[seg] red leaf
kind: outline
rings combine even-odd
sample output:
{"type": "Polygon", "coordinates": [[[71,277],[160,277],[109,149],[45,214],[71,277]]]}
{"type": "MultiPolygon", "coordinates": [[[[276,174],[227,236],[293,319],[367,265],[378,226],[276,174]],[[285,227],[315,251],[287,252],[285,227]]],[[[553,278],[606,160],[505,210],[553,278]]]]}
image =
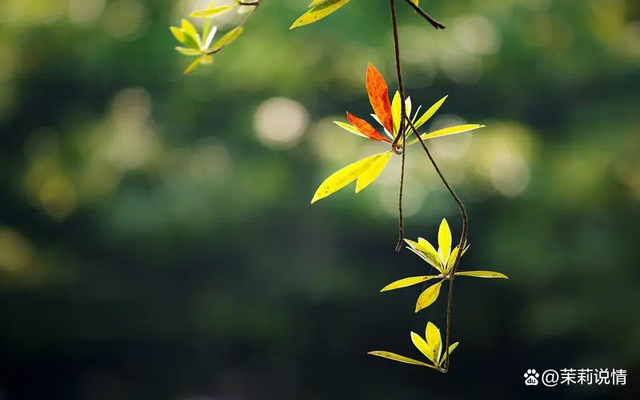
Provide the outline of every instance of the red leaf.
{"type": "Polygon", "coordinates": [[[347,111],[347,117],[351,125],[358,129],[360,132],[369,138],[374,140],[381,141],[390,142],[388,138],[382,135],[370,124],[364,120],[354,116],[347,111]]]}
{"type": "Polygon", "coordinates": [[[366,76],[366,88],[372,108],[382,124],[386,128],[389,133],[393,135],[393,121],[390,101],[388,94],[388,87],[384,79],[378,70],[369,62],[367,69],[366,76]]]}

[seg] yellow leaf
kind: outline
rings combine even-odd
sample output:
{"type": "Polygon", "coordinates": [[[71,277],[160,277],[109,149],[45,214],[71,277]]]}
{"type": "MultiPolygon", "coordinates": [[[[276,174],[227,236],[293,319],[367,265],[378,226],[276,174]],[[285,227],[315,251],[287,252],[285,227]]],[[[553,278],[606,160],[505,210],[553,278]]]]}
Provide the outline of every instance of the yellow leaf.
{"type": "Polygon", "coordinates": [[[226,33],[218,40],[214,43],[213,47],[214,51],[230,44],[244,31],[244,27],[237,27],[232,29],[226,33]]]}
{"type": "Polygon", "coordinates": [[[486,271],[479,270],[475,271],[468,271],[458,272],[454,275],[459,276],[468,276],[482,278],[500,278],[507,279],[509,278],[505,275],[501,273],[493,271],[486,271]]]}
{"type": "Polygon", "coordinates": [[[438,246],[439,244],[438,252],[441,258],[442,264],[446,266],[450,254],[452,242],[451,232],[448,224],[446,220],[447,219],[443,219],[440,225],[438,235],[438,246]]]}
{"type": "Polygon", "coordinates": [[[183,73],[186,75],[190,73],[194,70],[205,60],[206,56],[206,54],[199,57],[195,60],[185,69],[183,73]]]}
{"type": "Polygon", "coordinates": [[[183,30],[177,27],[172,26],[171,25],[170,30],[176,39],[177,40],[181,43],[184,43],[185,39],[185,34],[183,30]]]}
{"type": "Polygon", "coordinates": [[[312,204],[319,200],[332,194],[343,188],[358,178],[358,176],[368,169],[380,158],[386,155],[389,152],[385,152],[364,158],[345,167],[334,173],[322,182],[316,191],[311,201],[312,204]]]}
{"type": "Polygon", "coordinates": [[[328,1],[320,2],[304,14],[299,18],[291,25],[290,30],[298,27],[313,23],[329,15],[337,10],[346,4],[351,0],[326,0],[328,1]]]}
{"type": "MultiPolygon", "coordinates": [[[[463,125],[454,126],[438,130],[430,133],[422,134],[421,136],[422,140],[432,139],[432,138],[467,132],[485,127],[485,125],[473,124],[467,124],[463,125]]],[[[416,138],[407,143],[407,146],[411,145],[418,142],[418,139],[416,138]]]]}
{"type": "Polygon", "coordinates": [[[458,254],[459,248],[460,247],[456,246],[451,253],[448,260],[446,266],[447,264],[446,270],[448,274],[452,269],[455,262],[456,258],[458,254]]]}
{"type": "Polygon", "coordinates": [[[385,153],[379,158],[365,171],[359,176],[356,183],[356,187],[355,192],[358,193],[372,183],[380,174],[383,170],[387,164],[392,154],[390,150],[389,152],[385,153]]]}
{"type": "MultiPolygon", "coordinates": [[[[455,348],[459,345],[459,342],[456,342],[451,345],[450,345],[448,353],[452,353],[455,348]]],[[[445,352],[442,357],[439,364],[441,365],[444,364],[444,363],[447,358],[447,352],[445,352]]]]}
{"type": "Polygon", "coordinates": [[[435,367],[426,363],[422,362],[400,355],[391,352],[385,351],[371,351],[367,353],[367,354],[376,356],[396,361],[408,364],[423,366],[435,369],[435,367]]]}
{"type": "Polygon", "coordinates": [[[233,5],[224,5],[226,6],[221,6],[207,9],[198,11],[192,12],[189,16],[193,18],[211,18],[227,11],[237,6],[233,5]]]}
{"type": "Polygon", "coordinates": [[[419,237],[417,243],[409,240],[404,240],[411,245],[410,250],[417,254],[435,268],[441,273],[444,274],[445,270],[444,272],[438,253],[432,245],[428,241],[423,238],[419,237]]]}
{"type": "Polygon", "coordinates": [[[420,276],[404,278],[393,282],[389,284],[379,291],[381,292],[393,290],[410,286],[427,281],[432,279],[442,277],[438,275],[433,275],[431,276],[420,276]]]}
{"type": "MultiPolygon", "coordinates": [[[[399,91],[396,91],[392,100],[391,108],[392,112],[392,116],[394,124],[394,129],[393,136],[396,136],[400,126],[401,116],[401,104],[399,91]]],[[[410,97],[407,97],[405,101],[405,112],[407,117],[410,118],[411,111],[412,109],[412,105],[410,97]]],[[[409,132],[410,128],[406,131],[409,132]]],[[[405,126],[409,126],[406,123],[405,126]]]]}
{"type": "Polygon", "coordinates": [[[310,8],[319,4],[328,0],[314,0],[309,4],[308,8],[310,8]]]}
{"type": "Polygon", "coordinates": [[[418,119],[414,125],[415,128],[418,129],[433,116],[442,105],[447,98],[449,96],[445,96],[433,105],[418,119]]]}
{"type": "Polygon", "coordinates": [[[411,0],[411,2],[417,6],[419,6],[419,0],[411,0]]]}
{"type": "Polygon", "coordinates": [[[433,352],[426,341],[421,337],[417,334],[411,331],[411,339],[415,347],[426,357],[435,364],[435,360],[433,352]]]}
{"type": "Polygon", "coordinates": [[[356,135],[368,138],[367,136],[361,133],[358,129],[351,125],[350,124],[338,121],[333,121],[335,124],[344,129],[356,135]]]}
{"type": "Polygon", "coordinates": [[[430,349],[432,355],[434,363],[437,363],[440,356],[442,350],[442,346],[441,335],[439,330],[432,322],[428,322],[426,326],[425,332],[425,336],[428,348],[430,349]]]}
{"type": "Polygon", "coordinates": [[[442,281],[441,281],[431,286],[422,292],[417,301],[415,311],[416,313],[434,303],[438,296],[442,285],[442,281]]]}
{"type": "Polygon", "coordinates": [[[197,56],[202,54],[202,51],[197,49],[181,47],[177,46],[176,45],[175,50],[186,56],[197,56]]]}
{"type": "Polygon", "coordinates": [[[182,19],[181,24],[182,29],[185,33],[194,37],[197,37],[198,35],[196,28],[187,20],[186,19],[182,19]]]}

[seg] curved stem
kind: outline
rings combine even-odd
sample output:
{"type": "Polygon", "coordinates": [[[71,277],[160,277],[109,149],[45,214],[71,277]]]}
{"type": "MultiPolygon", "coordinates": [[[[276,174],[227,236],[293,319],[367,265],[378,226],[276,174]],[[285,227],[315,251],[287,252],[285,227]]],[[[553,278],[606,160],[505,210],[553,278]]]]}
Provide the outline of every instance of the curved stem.
{"type": "Polygon", "coordinates": [[[445,339],[445,349],[447,357],[443,369],[443,373],[449,372],[450,366],[450,355],[449,350],[451,339],[452,302],[453,298],[453,291],[454,279],[463,250],[466,245],[468,234],[468,215],[465,206],[444,176],[428,148],[422,139],[411,120],[407,120],[413,132],[417,136],[422,147],[441,180],[458,207],[462,220],[462,231],[457,255],[449,275],[449,288],[447,298],[446,318],[445,339]]]}
{"type": "Polygon", "coordinates": [[[402,206],[403,200],[404,173],[405,171],[405,151],[406,147],[405,132],[406,108],[405,102],[404,87],[402,77],[399,44],[399,38],[397,24],[397,19],[395,5],[395,0],[390,0],[390,6],[392,25],[393,40],[394,46],[394,56],[401,106],[401,118],[399,128],[395,138],[392,144],[392,149],[397,149],[398,143],[402,136],[402,153],[401,174],[399,196],[399,235],[395,250],[397,252],[401,251],[404,234],[404,222],[402,206]]]}

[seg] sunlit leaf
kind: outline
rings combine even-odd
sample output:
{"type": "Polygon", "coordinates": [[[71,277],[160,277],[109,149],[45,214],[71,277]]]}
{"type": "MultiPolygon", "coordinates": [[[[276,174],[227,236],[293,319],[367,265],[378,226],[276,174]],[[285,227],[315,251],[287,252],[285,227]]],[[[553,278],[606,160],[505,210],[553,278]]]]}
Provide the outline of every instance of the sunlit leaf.
{"type": "Polygon", "coordinates": [[[384,152],[367,157],[351,164],[341,169],[324,180],[320,185],[316,191],[311,201],[312,204],[319,200],[332,194],[343,188],[358,178],[358,176],[364,172],[380,158],[386,155],[389,152],[384,152]]]}
{"type": "Polygon", "coordinates": [[[205,50],[209,49],[209,47],[217,31],[217,27],[215,26],[213,27],[212,27],[210,31],[209,31],[205,41],[202,46],[205,50]]]}
{"type": "Polygon", "coordinates": [[[404,239],[407,244],[409,244],[409,250],[413,252],[419,256],[428,263],[438,270],[439,272],[444,273],[441,268],[440,263],[439,257],[437,252],[430,243],[420,237],[418,243],[408,239],[404,239]],[[420,242],[421,238],[426,244],[420,242]]]}
{"type": "MultiPolygon", "coordinates": [[[[401,106],[400,95],[399,91],[396,91],[393,98],[391,106],[394,124],[394,138],[397,133],[400,127],[401,115],[401,106]]],[[[405,99],[405,112],[408,118],[410,116],[412,105],[410,96],[405,99]]],[[[407,126],[407,124],[404,125],[407,126]]]]}
{"type": "Polygon", "coordinates": [[[505,275],[501,273],[493,271],[489,271],[477,270],[475,271],[470,271],[456,272],[455,276],[468,276],[482,278],[500,278],[507,279],[509,278],[505,275]]]}
{"type": "Polygon", "coordinates": [[[436,278],[441,278],[441,275],[433,275],[429,276],[423,276],[409,277],[398,280],[391,283],[384,287],[380,292],[388,291],[397,289],[407,287],[427,281],[436,278]]]}
{"type": "Polygon", "coordinates": [[[291,25],[290,29],[292,29],[309,24],[313,23],[317,21],[326,17],[340,8],[346,4],[351,0],[326,0],[328,1],[321,2],[316,5],[304,14],[299,18],[291,25]]]}
{"type": "Polygon", "coordinates": [[[459,248],[457,245],[451,252],[449,256],[448,260],[446,260],[447,269],[448,273],[452,269],[455,262],[456,258],[458,254],[459,248]]]}
{"type": "Polygon", "coordinates": [[[415,313],[416,313],[434,303],[438,296],[442,285],[442,281],[441,281],[433,285],[428,288],[421,293],[416,303],[415,313]]]}
{"type": "Polygon", "coordinates": [[[439,244],[438,252],[444,265],[447,265],[447,261],[449,257],[451,249],[452,242],[452,238],[450,229],[446,219],[443,219],[440,225],[438,235],[438,246],[439,244]]]}
{"type": "Polygon", "coordinates": [[[356,128],[349,124],[343,122],[337,121],[333,121],[335,124],[344,129],[356,135],[363,137],[367,137],[367,136],[363,134],[356,128]]]}
{"type": "Polygon", "coordinates": [[[381,141],[390,142],[388,138],[382,135],[370,124],[366,121],[355,116],[347,112],[347,117],[351,125],[355,127],[363,134],[369,138],[374,140],[381,141]]]}
{"type": "Polygon", "coordinates": [[[190,73],[194,70],[205,60],[206,56],[207,55],[202,55],[192,62],[184,71],[184,73],[185,75],[190,73]]]}
{"type": "Polygon", "coordinates": [[[419,6],[419,0],[411,0],[411,2],[417,6],[419,6]]]}
{"type": "Polygon", "coordinates": [[[218,40],[213,44],[213,49],[216,50],[228,45],[234,41],[243,33],[244,29],[243,27],[237,27],[230,30],[218,40]]]}
{"type": "MultiPolygon", "coordinates": [[[[456,342],[449,346],[449,354],[451,354],[455,348],[457,348],[459,344],[459,342],[456,342]]],[[[445,361],[447,358],[447,352],[445,352],[442,357],[440,361],[440,365],[442,365],[445,361]]]]}
{"type": "Polygon", "coordinates": [[[433,116],[442,105],[444,103],[448,96],[445,96],[433,105],[415,122],[414,126],[417,130],[418,129],[433,116]]]}
{"type": "Polygon", "coordinates": [[[186,19],[182,19],[181,22],[181,27],[184,32],[188,35],[190,35],[194,37],[195,38],[199,37],[196,28],[186,19]]]}
{"type": "MultiPolygon", "coordinates": [[[[473,124],[462,125],[454,126],[438,130],[430,133],[426,133],[421,135],[422,140],[431,139],[437,137],[445,136],[455,134],[462,133],[474,130],[485,127],[485,125],[473,124]]],[[[407,143],[407,146],[418,142],[418,139],[416,138],[407,143]]]]}
{"type": "Polygon", "coordinates": [[[314,0],[309,4],[308,8],[310,8],[326,1],[329,1],[327,0],[314,0]]]}
{"type": "Polygon", "coordinates": [[[375,180],[385,168],[393,152],[388,151],[359,176],[356,183],[356,187],[355,192],[358,193],[375,181],[375,180]]]}
{"type": "Polygon", "coordinates": [[[431,361],[435,363],[436,361],[433,351],[425,340],[417,334],[412,331],[410,335],[413,344],[421,353],[431,361]]]}
{"type": "Polygon", "coordinates": [[[400,355],[391,352],[385,351],[372,351],[367,353],[367,354],[376,356],[396,361],[408,364],[423,366],[431,368],[436,369],[435,367],[426,363],[419,361],[400,355]]]}
{"type": "Polygon", "coordinates": [[[176,46],[175,49],[176,50],[182,54],[186,56],[197,56],[202,54],[202,51],[198,49],[188,48],[176,46]]]}
{"type": "Polygon", "coordinates": [[[393,119],[391,111],[391,106],[388,93],[388,87],[381,73],[370,63],[367,65],[366,78],[366,89],[370,103],[375,113],[378,117],[383,127],[387,129],[389,132],[393,132],[393,119]]]}
{"type": "Polygon", "coordinates": [[[437,363],[441,353],[442,347],[442,343],[440,330],[431,322],[428,322],[426,326],[425,332],[425,336],[428,348],[431,352],[433,358],[429,358],[436,363],[437,363]]]}
{"type": "Polygon", "coordinates": [[[221,6],[207,9],[198,11],[192,12],[189,16],[193,18],[211,18],[218,15],[223,13],[236,7],[237,6],[231,5],[224,5],[226,6],[221,6]]]}
{"type": "Polygon", "coordinates": [[[177,40],[181,43],[184,43],[185,39],[185,34],[183,30],[177,27],[171,25],[170,30],[176,39],[177,40]]]}

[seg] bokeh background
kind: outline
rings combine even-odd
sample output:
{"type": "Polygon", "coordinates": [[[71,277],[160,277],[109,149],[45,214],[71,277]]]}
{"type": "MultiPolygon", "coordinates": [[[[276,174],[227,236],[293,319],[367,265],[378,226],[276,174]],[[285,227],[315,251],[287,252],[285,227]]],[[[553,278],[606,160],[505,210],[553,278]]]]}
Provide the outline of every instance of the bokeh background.
{"type": "MultiPolygon", "coordinates": [[[[395,279],[427,272],[426,265],[408,250],[396,254],[399,160],[395,159],[375,184],[355,195],[353,185],[313,205],[308,204],[318,184],[335,169],[385,147],[345,132],[331,123],[348,111],[364,116],[371,112],[364,90],[365,65],[371,60],[395,88],[388,3],[356,0],[321,22],[289,32],[289,25],[306,10],[308,0],[265,1],[238,40],[215,57],[214,64],[183,77],[188,59],[176,53],[168,27],[207,2],[168,0],[3,0],[0,4],[0,400],[46,399],[60,400],[322,400],[469,399],[484,395],[493,399],[637,399],[640,392],[639,244],[640,198],[640,2],[633,0],[482,0],[422,1],[424,7],[448,26],[436,32],[400,1],[402,58],[408,92],[414,103],[427,107],[448,93],[448,99],[428,128],[467,122],[487,124],[485,129],[428,143],[469,210],[471,247],[460,269],[488,269],[506,273],[511,280],[458,279],[455,290],[453,337],[461,342],[448,375],[365,355],[368,350],[384,349],[419,358],[408,337],[411,330],[422,333],[427,320],[444,326],[444,297],[419,315],[412,312],[419,286],[380,295],[379,289],[395,279]],[[614,368],[627,370],[627,385],[524,386],[523,374],[528,368],[614,368]]],[[[447,217],[457,237],[461,228],[456,209],[417,146],[408,151],[405,208],[407,237],[434,240],[440,220],[447,217]]],[[[217,19],[221,30],[233,27],[234,16],[217,19]]]]}

